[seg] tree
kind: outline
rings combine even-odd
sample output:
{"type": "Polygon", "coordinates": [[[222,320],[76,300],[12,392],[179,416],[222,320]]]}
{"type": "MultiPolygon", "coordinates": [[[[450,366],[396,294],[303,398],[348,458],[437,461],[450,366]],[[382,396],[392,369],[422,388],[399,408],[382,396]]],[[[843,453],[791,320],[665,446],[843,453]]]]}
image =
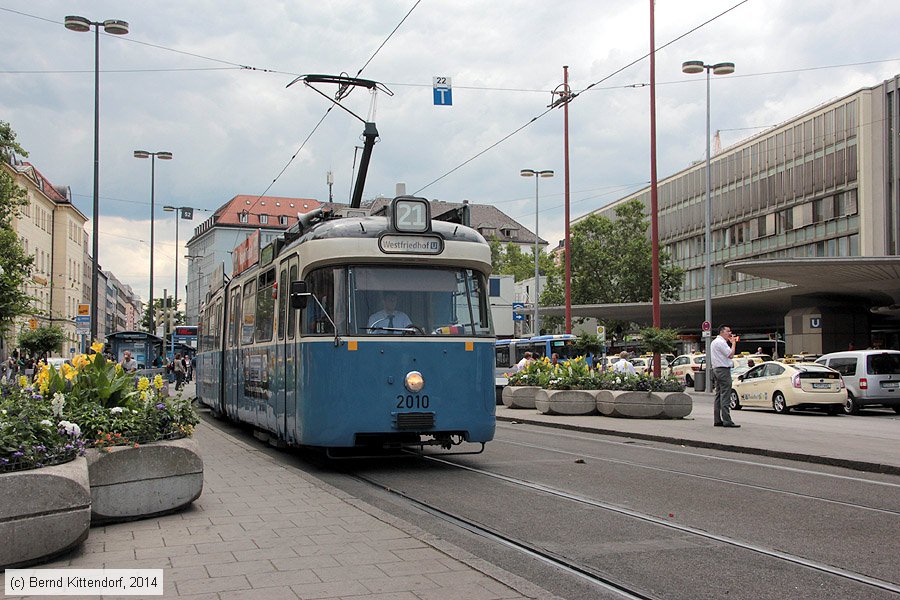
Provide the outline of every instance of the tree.
{"type": "Polygon", "coordinates": [[[63,343],[66,338],[65,334],[60,327],[53,325],[52,326],[42,327],[32,330],[26,330],[20,333],[18,339],[18,345],[29,354],[40,357],[53,351],[59,352],[63,343]]]}
{"type": "MultiPolygon", "coordinates": [[[[504,245],[495,237],[490,240],[492,261],[492,270],[494,274],[513,275],[516,282],[534,278],[535,271],[533,251],[529,253],[523,252],[520,246],[511,242],[504,245]]],[[[562,268],[556,262],[552,256],[546,253],[540,252],[538,258],[538,266],[539,274],[547,279],[546,284],[541,286],[539,305],[546,306],[550,304],[546,292],[548,288],[559,281],[562,275],[562,268]]],[[[563,323],[563,317],[546,316],[541,318],[542,330],[552,330],[563,323]]]]}
{"type": "MultiPolygon", "coordinates": [[[[494,237],[490,242],[492,255],[492,269],[495,274],[513,275],[516,282],[532,278],[535,272],[533,251],[529,253],[524,252],[520,246],[511,242],[504,245],[494,237]]],[[[539,273],[544,276],[549,276],[559,269],[550,255],[541,252],[538,258],[539,273]]]]}
{"type": "MultiPolygon", "coordinates": [[[[0,166],[0,270],[0,330],[4,330],[19,316],[29,313],[31,299],[23,290],[25,280],[30,276],[33,257],[27,255],[13,227],[13,219],[19,215],[23,206],[27,205],[28,201],[26,190],[16,185],[13,176],[0,166]]],[[[17,143],[15,134],[8,123],[0,121],[0,158],[6,165],[15,153],[26,157],[28,155],[17,143]]]]}
{"type": "Polygon", "coordinates": [[[143,330],[155,333],[156,329],[156,325],[166,324],[165,331],[171,333],[171,325],[179,325],[185,323],[184,311],[173,311],[174,301],[173,296],[167,296],[164,298],[158,298],[154,299],[154,318],[157,322],[152,328],[150,325],[150,314],[149,305],[146,307],[139,326],[143,330]],[[170,323],[170,319],[165,318],[173,316],[174,312],[174,323],[170,323]]]}
{"type": "Polygon", "coordinates": [[[641,339],[641,346],[647,351],[656,354],[671,354],[675,352],[678,338],[678,331],[674,329],[647,327],[640,330],[641,339]]]}
{"type": "MultiPolygon", "coordinates": [[[[647,233],[649,224],[643,213],[643,204],[636,198],[616,208],[615,219],[593,214],[571,228],[571,299],[573,304],[608,304],[651,301],[652,297],[652,245],[647,233]]],[[[660,250],[660,296],[662,300],[676,300],[682,285],[683,271],[672,264],[669,254],[660,250]]],[[[547,291],[547,301],[557,305],[564,302],[564,282],[555,282],[547,291]]]]}

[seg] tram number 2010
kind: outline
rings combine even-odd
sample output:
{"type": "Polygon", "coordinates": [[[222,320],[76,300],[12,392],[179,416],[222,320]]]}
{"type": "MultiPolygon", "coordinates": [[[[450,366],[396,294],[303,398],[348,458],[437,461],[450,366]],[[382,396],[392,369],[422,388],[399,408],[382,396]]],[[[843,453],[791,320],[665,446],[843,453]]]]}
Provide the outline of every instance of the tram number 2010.
{"type": "Polygon", "coordinates": [[[401,395],[396,396],[398,401],[396,406],[397,408],[418,409],[428,409],[430,402],[428,395],[401,395]]]}

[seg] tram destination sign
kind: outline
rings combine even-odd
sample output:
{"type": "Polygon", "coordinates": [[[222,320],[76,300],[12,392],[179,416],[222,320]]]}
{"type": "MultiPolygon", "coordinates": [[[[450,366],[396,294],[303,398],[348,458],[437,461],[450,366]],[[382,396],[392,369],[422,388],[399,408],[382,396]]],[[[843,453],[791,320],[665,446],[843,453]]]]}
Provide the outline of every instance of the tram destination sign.
{"type": "Polygon", "coordinates": [[[444,243],[442,238],[431,235],[387,234],[379,237],[379,247],[382,252],[394,254],[418,254],[433,255],[442,254],[444,247],[444,243]]]}

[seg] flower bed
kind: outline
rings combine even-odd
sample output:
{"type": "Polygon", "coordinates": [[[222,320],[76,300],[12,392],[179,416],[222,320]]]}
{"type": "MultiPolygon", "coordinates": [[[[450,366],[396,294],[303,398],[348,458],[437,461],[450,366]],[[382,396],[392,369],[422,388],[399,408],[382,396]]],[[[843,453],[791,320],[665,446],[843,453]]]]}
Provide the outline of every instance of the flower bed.
{"type": "MultiPolygon", "coordinates": [[[[51,466],[71,461],[88,450],[101,456],[118,447],[137,449],[160,440],[190,437],[198,418],[189,401],[179,396],[169,398],[162,377],[157,375],[153,380],[124,373],[120,366],[107,360],[100,351],[103,345],[94,344],[94,355],[78,355],[59,369],[41,363],[33,382],[24,376],[0,386],[0,473],[6,473],[4,484],[34,498],[32,502],[20,497],[23,504],[44,512],[39,497],[58,495],[59,477],[52,476],[51,466]]],[[[202,462],[195,451],[188,451],[192,459],[178,461],[175,488],[183,484],[183,475],[188,475],[192,482],[189,493],[175,492],[177,501],[168,508],[153,507],[154,512],[170,510],[196,498],[202,485],[202,462]]],[[[67,520],[63,510],[59,520],[47,524],[49,536],[56,532],[70,542],[67,532],[76,530],[84,517],[84,508],[90,515],[91,501],[89,496],[85,506],[76,511],[69,511],[77,521],[67,520]]],[[[85,483],[91,485],[102,476],[102,467],[91,466],[89,480],[87,464],[82,459],[79,463],[85,472],[85,483]]],[[[15,517],[30,522],[40,516],[27,510],[15,517]]],[[[156,481],[156,493],[165,495],[166,481],[156,481]]],[[[148,470],[155,480],[163,477],[157,465],[148,470]]],[[[159,455],[148,452],[141,461],[152,460],[159,455]]]]}
{"type": "Polygon", "coordinates": [[[606,416],[625,416],[637,418],[680,418],[691,413],[691,399],[684,391],[685,387],[683,382],[671,376],[656,378],[650,374],[628,375],[609,370],[601,371],[592,369],[582,356],[553,365],[548,358],[544,357],[527,364],[521,371],[508,376],[509,386],[503,390],[504,403],[510,407],[519,390],[529,389],[534,398],[534,407],[544,414],[596,414],[597,409],[606,416]],[[507,392],[510,388],[510,402],[507,402],[507,392]],[[589,398],[595,398],[593,407],[589,398]]]}

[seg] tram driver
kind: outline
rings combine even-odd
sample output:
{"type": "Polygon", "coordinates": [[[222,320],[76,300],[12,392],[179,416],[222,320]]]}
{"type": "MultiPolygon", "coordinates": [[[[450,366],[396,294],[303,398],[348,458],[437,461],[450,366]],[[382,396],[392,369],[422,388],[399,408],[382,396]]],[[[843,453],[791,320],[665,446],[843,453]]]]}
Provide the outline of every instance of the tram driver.
{"type": "Polygon", "coordinates": [[[369,318],[367,328],[369,332],[385,332],[393,334],[402,334],[402,330],[412,325],[412,322],[406,313],[396,309],[398,296],[397,292],[391,291],[386,291],[383,295],[383,309],[372,314],[369,318]]]}

